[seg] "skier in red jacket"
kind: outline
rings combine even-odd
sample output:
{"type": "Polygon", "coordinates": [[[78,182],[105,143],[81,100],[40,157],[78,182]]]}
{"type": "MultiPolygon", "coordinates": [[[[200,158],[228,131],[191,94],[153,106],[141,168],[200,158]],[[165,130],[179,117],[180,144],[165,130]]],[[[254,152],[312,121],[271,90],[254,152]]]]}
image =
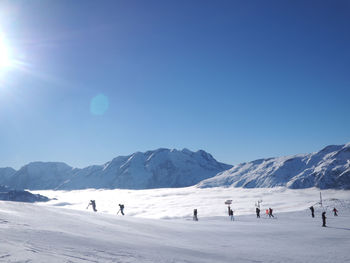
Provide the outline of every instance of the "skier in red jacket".
{"type": "Polygon", "coordinates": [[[332,210],[334,212],[334,216],[338,216],[337,212],[339,211],[335,208],[332,210]]]}

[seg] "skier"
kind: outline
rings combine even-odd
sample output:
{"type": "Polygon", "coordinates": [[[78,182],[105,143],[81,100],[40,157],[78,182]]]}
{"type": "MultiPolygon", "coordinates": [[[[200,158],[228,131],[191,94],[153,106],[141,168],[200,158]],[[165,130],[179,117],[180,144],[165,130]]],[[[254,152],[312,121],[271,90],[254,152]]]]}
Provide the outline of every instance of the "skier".
{"type": "Polygon", "coordinates": [[[325,217],[326,212],[323,212],[322,215],[322,219],[323,223],[322,227],[326,227],[326,215],[325,217]]]}
{"type": "Polygon", "coordinates": [[[89,209],[87,208],[91,205],[93,209],[94,212],[97,212],[96,205],[96,204],[95,200],[90,200],[90,201],[86,209],[89,209]]]}
{"type": "Polygon", "coordinates": [[[232,221],[234,221],[234,218],[233,213],[234,213],[232,209],[230,209],[231,222],[232,221]]]}
{"type": "Polygon", "coordinates": [[[270,215],[269,214],[269,209],[265,209],[267,210],[264,212],[266,212],[266,216],[270,215]]]}
{"type": "Polygon", "coordinates": [[[332,211],[334,212],[334,216],[338,216],[337,212],[339,211],[334,207],[334,209],[332,211]]]}
{"type": "Polygon", "coordinates": [[[228,206],[228,214],[230,217],[230,213],[231,209],[230,206],[228,206]]]}
{"type": "Polygon", "coordinates": [[[194,209],[193,214],[193,219],[194,221],[198,221],[197,212],[198,214],[197,209],[194,209]]]}
{"type": "Polygon", "coordinates": [[[117,215],[120,211],[123,216],[124,216],[124,210],[123,212],[124,208],[124,205],[123,204],[119,204],[120,209],[119,210],[117,213],[117,215]]]}
{"type": "Polygon", "coordinates": [[[312,217],[314,218],[314,207],[312,205],[310,208],[312,217]]]}
{"type": "Polygon", "coordinates": [[[273,209],[269,208],[269,218],[273,217],[274,219],[273,213],[272,215],[273,209]]]}
{"type": "Polygon", "coordinates": [[[257,206],[256,211],[257,218],[260,218],[260,210],[257,206]]]}

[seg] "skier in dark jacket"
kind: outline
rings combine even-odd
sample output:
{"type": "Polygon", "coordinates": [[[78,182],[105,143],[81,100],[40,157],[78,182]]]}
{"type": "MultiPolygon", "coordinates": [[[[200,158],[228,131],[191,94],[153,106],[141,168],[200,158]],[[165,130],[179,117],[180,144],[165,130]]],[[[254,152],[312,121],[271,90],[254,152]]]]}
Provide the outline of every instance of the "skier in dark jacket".
{"type": "Polygon", "coordinates": [[[334,216],[338,216],[337,212],[339,211],[335,208],[332,210],[334,212],[334,216]]]}
{"type": "Polygon", "coordinates": [[[260,210],[257,206],[256,211],[257,218],[260,218],[260,210]]]}
{"type": "Polygon", "coordinates": [[[269,218],[273,217],[274,219],[274,215],[271,213],[273,213],[273,209],[269,208],[269,218]]]}
{"type": "Polygon", "coordinates": [[[194,221],[198,221],[197,213],[198,215],[197,209],[194,209],[193,215],[193,219],[194,221]]]}
{"type": "Polygon", "coordinates": [[[96,204],[95,200],[90,200],[90,201],[87,208],[87,210],[90,205],[91,205],[93,209],[94,212],[97,212],[96,205],[96,204]]]}
{"type": "Polygon", "coordinates": [[[234,221],[234,213],[232,209],[231,208],[230,213],[231,221],[234,221]]]}
{"type": "Polygon", "coordinates": [[[312,205],[310,208],[312,217],[314,218],[314,207],[312,205]]]}
{"type": "Polygon", "coordinates": [[[322,219],[323,223],[322,227],[326,227],[326,215],[325,217],[326,212],[323,212],[322,215],[322,219]]]}
{"type": "Polygon", "coordinates": [[[123,216],[124,216],[124,205],[123,204],[119,204],[120,209],[119,210],[118,212],[117,215],[119,212],[120,211],[123,216]]]}

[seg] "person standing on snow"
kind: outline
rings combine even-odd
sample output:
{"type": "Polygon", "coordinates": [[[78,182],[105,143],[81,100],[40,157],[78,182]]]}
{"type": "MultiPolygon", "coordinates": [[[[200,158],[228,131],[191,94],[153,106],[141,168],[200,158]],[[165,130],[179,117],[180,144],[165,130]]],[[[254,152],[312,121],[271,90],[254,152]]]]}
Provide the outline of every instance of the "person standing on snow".
{"type": "Polygon", "coordinates": [[[123,216],[124,216],[124,211],[123,213],[124,209],[124,205],[123,204],[119,204],[119,205],[120,208],[118,212],[117,215],[119,212],[120,211],[123,216]]]}
{"type": "Polygon", "coordinates": [[[260,218],[260,210],[257,206],[256,211],[257,218],[260,218]]]}
{"type": "Polygon", "coordinates": [[[338,216],[337,212],[339,211],[335,208],[332,210],[334,212],[334,216],[338,216]]]}
{"type": "Polygon", "coordinates": [[[230,209],[231,222],[232,221],[234,221],[234,218],[233,213],[234,213],[232,209],[230,209]]]}
{"type": "Polygon", "coordinates": [[[272,215],[273,209],[269,208],[269,218],[273,217],[274,219],[273,213],[272,215]]]}
{"type": "Polygon", "coordinates": [[[95,200],[90,200],[89,205],[88,203],[87,210],[90,205],[91,205],[93,209],[94,212],[97,212],[96,205],[96,204],[95,200]]]}
{"type": "Polygon", "coordinates": [[[322,227],[326,227],[326,215],[325,217],[326,212],[323,212],[322,215],[322,219],[323,223],[322,227]]]}
{"type": "Polygon", "coordinates": [[[314,207],[312,205],[310,208],[312,217],[314,218],[314,207]]]}
{"type": "Polygon", "coordinates": [[[197,209],[194,209],[193,214],[193,219],[194,221],[198,221],[197,213],[198,215],[197,209]]]}

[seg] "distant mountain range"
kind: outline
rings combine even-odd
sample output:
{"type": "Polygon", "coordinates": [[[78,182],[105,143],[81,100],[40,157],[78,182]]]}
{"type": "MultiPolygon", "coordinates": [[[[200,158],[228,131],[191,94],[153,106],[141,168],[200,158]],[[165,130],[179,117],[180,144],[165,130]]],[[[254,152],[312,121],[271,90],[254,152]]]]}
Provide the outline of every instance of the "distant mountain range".
{"type": "Polygon", "coordinates": [[[331,188],[338,189],[350,189],[350,143],[345,145],[336,145],[328,146],[316,153],[274,158],[262,159],[234,166],[218,162],[208,153],[202,150],[195,152],[185,149],[181,150],[159,149],[153,151],[139,152],[126,156],[120,156],[102,165],[95,165],[80,169],[71,167],[64,163],[54,162],[35,162],[27,164],[17,171],[11,168],[0,168],[0,184],[16,189],[42,190],[46,189],[67,190],[93,188],[120,189],[139,189],[185,187],[195,185],[200,188],[215,187],[240,187],[251,188],[285,186],[291,188],[302,188],[317,187],[323,189],[331,188]]]}
{"type": "Polygon", "coordinates": [[[54,162],[35,162],[27,164],[17,171],[11,168],[1,168],[0,173],[0,183],[15,189],[29,189],[33,190],[54,189],[67,190],[93,188],[105,188],[112,189],[116,188],[133,189],[165,188],[172,187],[184,187],[194,185],[203,180],[214,176],[218,173],[232,167],[233,166],[218,162],[208,153],[202,150],[195,152],[185,149],[180,151],[167,149],[156,149],[158,150],[143,152],[137,152],[128,156],[120,156],[102,165],[95,165],[80,169],[71,167],[64,163],[54,162]]]}
{"type": "Polygon", "coordinates": [[[214,177],[203,181],[198,184],[198,187],[204,188],[211,187],[240,187],[249,188],[286,186],[290,188],[304,188],[317,187],[321,189],[326,189],[330,188],[337,189],[350,189],[350,143],[343,145],[334,145],[328,146],[318,152],[314,153],[283,157],[256,160],[251,162],[239,164],[226,171],[220,173],[214,177]]]}
{"type": "Polygon", "coordinates": [[[5,186],[1,185],[0,186],[0,200],[5,201],[30,202],[30,203],[37,202],[45,202],[50,200],[46,197],[39,194],[33,194],[27,191],[19,190],[12,190],[5,186]]]}

